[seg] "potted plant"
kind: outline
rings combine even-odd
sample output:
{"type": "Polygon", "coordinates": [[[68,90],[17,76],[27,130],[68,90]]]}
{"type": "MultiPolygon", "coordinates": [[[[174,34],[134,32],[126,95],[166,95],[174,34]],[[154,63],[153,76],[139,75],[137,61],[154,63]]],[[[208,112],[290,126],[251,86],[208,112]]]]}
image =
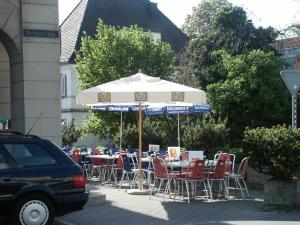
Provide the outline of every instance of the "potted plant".
{"type": "Polygon", "coordinates": [[[264,200],[267,205],[282,205],[293,206],[300,203],[297,200],[297,180],[295,176],[300,167],[300,129],[292,129],[286,126],[282,126],[278,125],[271,128],[262,127],[254,129],[246,129],[243,140],[245,153],[251,158],[250,164],[259,172],[270,175],[273,177],[264,184],[264,200]]]}

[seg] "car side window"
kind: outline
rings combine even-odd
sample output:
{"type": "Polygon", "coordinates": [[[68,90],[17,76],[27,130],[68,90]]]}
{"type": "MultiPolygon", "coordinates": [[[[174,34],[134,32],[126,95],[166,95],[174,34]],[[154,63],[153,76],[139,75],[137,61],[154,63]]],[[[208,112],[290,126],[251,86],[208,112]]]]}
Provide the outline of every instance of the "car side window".
{"type": "Polygon", "coordinates": [[[27,144],[23,143],[19,144],[12,143],[8,144],[3,144],[4,147],[8,152],[14,159],[16,162],[18,166],[27,167],[43,166],[56,165],[58,164],[57,160],[51,155],[48,153],[46,149],[39,145],[31,143],[27,144]]]}
{"type": "Polygon", "coordinates": [[[0,170],[4,169],[8,169],[9,167],[9,166],[3,154],[0,152],[0,170]]]}

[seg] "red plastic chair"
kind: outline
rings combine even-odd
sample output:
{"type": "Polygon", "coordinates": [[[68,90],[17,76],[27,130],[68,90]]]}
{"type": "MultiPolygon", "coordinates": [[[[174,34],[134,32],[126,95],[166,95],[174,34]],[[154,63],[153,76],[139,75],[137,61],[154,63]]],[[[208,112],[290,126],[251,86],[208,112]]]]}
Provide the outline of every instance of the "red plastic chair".
{"type": "Polygon", "coordinates": [[[225,180],[225,168],[226,164],[225,161],[221,160],[218,160],[215,166],[213,171],[205,173],[206,178],[208,183],[208,187],[210,192],[211,199],[213,199],[212,193],[213,183],[215,181],[219,181],[219,195],[220,193],[220,192],[223,188],[222,186],[224,185],[224,194],[225,196],[228,194],[227,187],[225,180]]]}
{"type": "MultiPolygon", "coordinates": [[[[103,182],[105,178],[105,171],[109,169],[107,166],[108,165],[104,163],[103,159],[97,158],[91,158],[92,164],[91,173],[91,177],[95,176],[94,175],[94,172],[97,171],[99,176],[100,177],[103,182]]],[[[99,149],[93,149],[91,153],[91,155],[101,155],[101,153],[99,149]]]]}
{"type": "Polygon", "coordinates": [[[205,180],[205,162],[206,161],[197,159],[197,160],[191,162],[189,168],[188,172],[187,173],[186,172],[184,177],[180,176],[181,177],[177,177],[177,180],[182,182],[182,192],[183,190],[183,183],[185,183],[188,201],[188,203],[190,203],[189,186],[190,183],[193,190],[192,191],[192,195],[196,195],[197,184],[198,182],[203,183],[204,189],[207,198],[208,200],[208,195],[205,180]]]}
{"type": "Polygon", "coordinates": [[[117,159],[116,163],[112,164],[111,167],[110,180],[112,175],[114,176],[115,183],[117,183],[117,173],[120,169],[121,170],[123,174],[124,166],[123,158],[120,153],[117,158],[117,159]]]}
{"type": "Polygon", "coordinates": [[[81,150],[75,149],[72,151],[71,157],[76,163],[80,164],[81,160],[81,156],[80,151],[81,150]]]}
{"type": "Polygon", "coordinates": [[[171,182],[174,181],[175,188],[176,186],[176,175],[168,172],[167,168],[163,160],[159,158],[153,158],[152,161],[152,163],[154,171],[154,179],[155,181],[159,181],[158,193],[159,193],[163,183],[166,181],[167,182],[166,185],[164,192],[169,194],[170,196],[171,190],[171,182]]]}
{"type": "Polygon", "coordinates": [[[234,154],[228,153],[222,153],[220,154],[219,155],[218,160],[222,160],[225,161],[225,175],[230,174],[234,172],[235,156],[234,154]]]}

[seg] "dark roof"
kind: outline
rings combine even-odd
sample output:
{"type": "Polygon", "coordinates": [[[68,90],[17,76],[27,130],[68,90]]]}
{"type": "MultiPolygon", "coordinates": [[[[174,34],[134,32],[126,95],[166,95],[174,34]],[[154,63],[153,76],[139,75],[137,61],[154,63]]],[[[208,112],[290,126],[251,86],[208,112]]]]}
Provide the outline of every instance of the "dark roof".
{"type": "Polygon", "coordinates": [[[185,45],[187,38],[185,34],[175,25],[158,9],[156,4],[151,2],[148,0],[81,0],[75,8],[65,20],[60,27],[61,31],[61,62],[67,62],[71,63],[74,62],[74,49],[79,50],[82,35],[84,31],[90,36],[94,36],[96,32],[96,28],[100,17],[105,24],[115,26],[124,26],[137,25],[147,31],[157,32],[161,33],[162,40],[171,44],[172,47],[175,52],[179,52],[185,45]]]}
{"type": "Polygon", "coordinates": [[[282,50],[285,49],[298,47],[299,49],[300,45],[300,37],[291,37],[293,38],[289,38],[278,40],[274,43],[274,47],[278,50],[282,50]]]}

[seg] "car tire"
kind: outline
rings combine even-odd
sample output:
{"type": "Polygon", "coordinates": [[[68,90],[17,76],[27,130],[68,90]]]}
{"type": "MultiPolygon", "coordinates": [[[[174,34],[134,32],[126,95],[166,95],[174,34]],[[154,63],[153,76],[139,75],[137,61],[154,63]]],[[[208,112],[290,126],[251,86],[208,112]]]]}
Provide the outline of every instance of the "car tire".
{"type": "Polygon", "coordinates": [[[11,212],[10,219],[11,224],[16,225],[51,225],[53,224],[54,216],[54,207],[52,201],[48,198],[42,195],[38,194],[30,194],[32,195],[25,196],[18,201],[14,207],[13,211],[11,212]]]}

